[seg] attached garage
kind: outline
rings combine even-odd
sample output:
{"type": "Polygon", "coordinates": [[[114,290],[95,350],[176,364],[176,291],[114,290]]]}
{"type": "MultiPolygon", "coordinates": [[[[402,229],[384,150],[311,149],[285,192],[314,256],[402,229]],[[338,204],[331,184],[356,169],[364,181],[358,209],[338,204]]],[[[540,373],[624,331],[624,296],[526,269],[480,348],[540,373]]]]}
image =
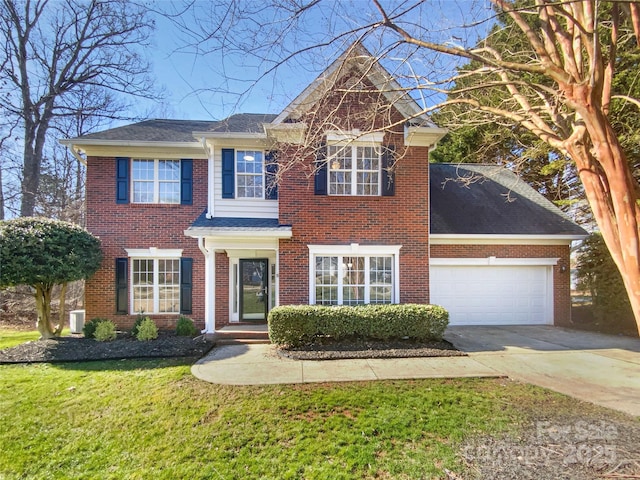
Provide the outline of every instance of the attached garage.
{"type": "Polygon", "coordinates": [[[477,258],[432,258],[430,270],[430,302],[444,307],[450,312],[450,325],[520,325],[553,324],[553,265],[557,263],[557,259],[499,259],[492,257],[483,259],[477,258]]]}

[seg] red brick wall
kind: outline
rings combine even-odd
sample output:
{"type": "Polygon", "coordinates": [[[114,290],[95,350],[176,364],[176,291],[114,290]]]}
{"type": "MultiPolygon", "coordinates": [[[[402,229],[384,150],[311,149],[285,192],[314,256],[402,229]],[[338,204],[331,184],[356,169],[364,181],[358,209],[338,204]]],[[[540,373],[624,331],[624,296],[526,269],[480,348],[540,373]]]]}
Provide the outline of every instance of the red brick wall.
{"type": "Polygon", "coordinates": [[[215,327],[217,329],[229,323],[229,303],[230,299],[229,284],[229,259],[227,255],[223,253],[215,253],[215,327]]]}
{"type": "Polygon", "coordinates": [[[570,281],[569,259],[570,251],[569,245],[431,245],[431,258],[485,258],[493,256],[500,258],[560,258],[558,265],[553,267],[554,300],[554,324],[559,325],[570,325],[571,316],[570,281]],[[565,266],[566,270],[563,274],[560,270],[560,266],[565,266]]]}
{"type": "MultiPolygon", "coordinates": [[[[85,294],[86,320],[99,316],[111,319],[122,329],[130,328],[135,320],[136,315],[117,315],[115,303],[115,258],[127,257],[126,248],[136,248],[183,249],[182,257],[193,257],[193,312],[190,316],[199,328],[204,328],[204,257],[197,245],[197,240],[185,236],[184,232],[207,206],[207,160],[195,159],[193,165],[193,205],[159,205],[115,204],[115,159],[108,157],[88,157],[87,162],[87,229],[101,239],[104,257],[101,267],[95,275],[86,282],[85,294]]],[[[174,329],[178,315],[150,315],[161,329],[174,329]]]]}
{"type": "Polygon", "coordinates": [[[428,263],[428,147],[414,147],[405,149],[402,131],[402,116],[392,107],[374,119],[371,115],[371,108],[381,105],[376,93],[360,93],[345,97],[343,93],[336,93],[323,99],[319,108],[313,111],[313,116],[305,119],[312,132],[317,131],[316,143],[322,143],[325,129],[339,128],[347,130],[358,128],[363,132],[382,127],[381,118],[400,124],[395,133],[386,132],[383,145],[394,145],[396,149],[395,196],[326,196],[314,195],[313,163],[316,155],[311,151],[301,152],[291,148],[280,152],[279,160],[286,165],[296,165],[283,176],[279,190],[279,223],[292,225],[293,239],[280,241],[280,304],[305,304],[309,302],[309,251],[307,245],[348,245],[352,243],[363,245],[400,245],[400,302],[427,303],[429,272],[428,263]]]}

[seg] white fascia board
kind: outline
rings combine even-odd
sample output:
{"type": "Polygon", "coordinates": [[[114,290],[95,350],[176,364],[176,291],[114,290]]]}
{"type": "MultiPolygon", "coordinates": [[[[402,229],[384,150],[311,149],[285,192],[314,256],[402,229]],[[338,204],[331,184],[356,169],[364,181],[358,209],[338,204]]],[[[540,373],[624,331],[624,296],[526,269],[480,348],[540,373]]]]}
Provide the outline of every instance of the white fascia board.
{"type": "Polygon", "coordinates": [[[470,234],[431,234],[429,240],[431,245],[483,244],[502,245],[566,245],[574,241],[584,239],[585,235],[514,235],[516,234],[504,235],[470,234]]]}
{"type": "Polygon", "coordinates": [[[129,257],[156,258],[175,258],[182,257],[183,249],[161,249],[154,247],[143,249],[125,249],[129,257]]]}
{"type": "Polygon", "coordinates": [[[490,257],[484,258],[430,258],[430,266],[553,266],[558,264],[560,258],[512,258],[490,257]]]}
{"type": "Polygon", "coordinates": [[[184,231],[185,236],[197,238],[203,237],[209,239],[222,238],[226,239],[235,238],[241,239],[252,238],[263,238],[284,239],[292,237],[292,232],[290,227],[281,227],[277,229],[263,228],[265,229],[255,228],[251,229],[231,228],[192,227],[184,231]]]}
{"type": "Polygon", "coordinates": [[[448,132],[448,130],[444,128],[434,127],[412,126],[405,126],[404,130],[405,146],[423,146],[435,148],[435,146],[439,140],[443,138],[448,132]]]}

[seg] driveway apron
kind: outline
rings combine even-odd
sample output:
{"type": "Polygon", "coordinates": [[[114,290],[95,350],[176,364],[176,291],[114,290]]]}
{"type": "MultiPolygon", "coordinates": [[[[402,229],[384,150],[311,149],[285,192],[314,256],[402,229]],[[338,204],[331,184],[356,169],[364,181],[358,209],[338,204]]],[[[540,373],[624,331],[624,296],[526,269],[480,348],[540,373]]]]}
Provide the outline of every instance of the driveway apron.
{"type": "Polygon", "coordinates": [[[445,338],[476,361],[514,379],[544,387],[582,400],[591,402],[640,417],[640,339],[572,330],[549,326],[526,326],[474,327],[454,326],[447,329],[445,338]]]}

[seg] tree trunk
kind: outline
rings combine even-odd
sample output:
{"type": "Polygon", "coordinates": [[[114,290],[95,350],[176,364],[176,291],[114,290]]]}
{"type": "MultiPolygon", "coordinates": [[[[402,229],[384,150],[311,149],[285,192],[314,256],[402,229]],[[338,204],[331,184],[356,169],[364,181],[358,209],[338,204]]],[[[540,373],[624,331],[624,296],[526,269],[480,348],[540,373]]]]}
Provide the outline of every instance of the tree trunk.
{"type": "Polygon", "coordinates": [[[3,184],[2,165],[0,162],[0,221],[5,219],[4,218],[4,199],[3,184]]]}
{"type": "Polygon", "coordinates": [[[67,281],[61,284],[60,294],[59,313],[59,322],[56,326],[53,332],[54,336],[60,336],[64,327],[65,323],[66,315],[65,316],[66,299],[67,281]]]}
{"type": "Polygon", "coordinates": [[[28,128],[25,128],[25,140],[23,166],[23,176],[21,186],[22,199],[21,204],[20,215],[24,217],[33,216],[36,202],[36,197],[40,182],[41,164],[41,160],[33,147],[35,140],[35,136],[30,132],[28,128]]]}
{"type": "Polygon", "coordinates": [[[40,339],[48,339],[56,336],[53,328],[50,322],[50,305],[52,285],[44,284],[37,284],[35,287],[36,291],[34,295],[35,296],[37,316],[37,328],[41,336],[40,339]]]}
{"type": "Polygon", "coordinates": [[[572,158],[576,164],[589,203],[604,240],[622,276],[636,322],[638,331],[640,335],[640,206],[635,181],[628,166],[628,162],[620,144],[608,121],[603,116],[582,114],[586,128],[594,149],[589,150],[589,145],[581,140],[567,147],[572,158]]]}

